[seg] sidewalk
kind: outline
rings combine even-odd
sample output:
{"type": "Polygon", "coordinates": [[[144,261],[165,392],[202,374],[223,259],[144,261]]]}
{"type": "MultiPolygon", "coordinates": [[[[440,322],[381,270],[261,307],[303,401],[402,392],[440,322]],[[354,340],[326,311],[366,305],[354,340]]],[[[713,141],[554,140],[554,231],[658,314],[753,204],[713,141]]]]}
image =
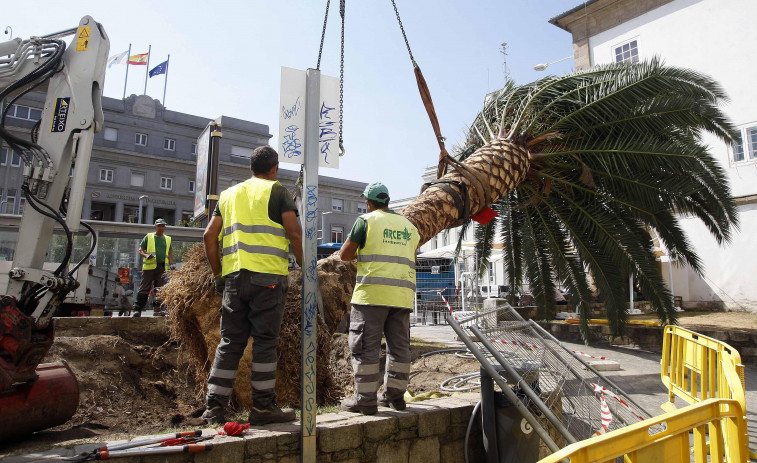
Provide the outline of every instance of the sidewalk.
{"type": "MultiPolygon", "coordinates": [[[[667,400],[667,389],[662,385],[660,366],[660,353],[619,346],[611,346],[591,347],[576,343],[562,342],[568,349],[580,351],[596,357],[603,356],[620,363],[621,370],[603,372],[603,374],[617,384],[652,416],[660,415],[664,412],[659,406],[667,400]]],[[[745,365],[745,373],[747,416],[751,450],[757,450],[757,365],[745,365]]],[[[456,340],[456,336],[452,328],[446,325],[418,325],[410,327],[411,338],[432,342],[444,343],[453,347],[464,346],[462,342],[456,340]]],[[[682,402],[679,400],[675,403],[680,406],[682,402]]]]}

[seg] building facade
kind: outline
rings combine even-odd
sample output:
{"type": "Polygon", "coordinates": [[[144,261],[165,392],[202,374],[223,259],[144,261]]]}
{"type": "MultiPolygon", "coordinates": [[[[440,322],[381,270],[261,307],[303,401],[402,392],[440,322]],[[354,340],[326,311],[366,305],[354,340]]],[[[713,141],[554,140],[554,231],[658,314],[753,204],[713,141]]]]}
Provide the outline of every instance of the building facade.
{"type": "MultiPolygon", "coordinates": [[[[146,95],[132,95],[124,100],[103,97],[104,128],[95,135],[81,218],[102,221],[150,224],[161,217],[173,226],[185,225],[192,218],[196,184],[197,138],[212,119],[165,109],[159,101],[146,95]]],[[[250,178],[249,158],[253,149],[267,144],[272,136],[267,125],[224,116],[214,119],[221,124],[223,136],[221,140],[218,173],[218,186],[220,191],[250,178]]],[[[363,211],[364,205],[360,196],[366,184],[332,177],[319,176],[319,242],[342,242],[355,220],[363,211]]],[[[0,214],[21,214],[25,205],[21,193],[23,163],[21,156],[3,145],[0,149],[0,214]]],[[[6,120],[6,129],[18,136],[27,138],[40,117],[45,98],[44,93],[29,93],[10,106],[6,120]]],[[[278,179],[288,190],[293,191],[299,172],[281,168],[278,179]]]]}
{"type": "Polygon", "coordinates": [[[750,58],[757,55],[757,31],[751,23],[757,12],[757,2],[750,0],[594,0],[583,3],[549,21],[572,34],[577,69],[615,62],[636,62],[658,56],[668,65],[691,69],[710,76],[722,86],[731,100],[722,108],[738,130],[739,142],[727,145],[709,134],[705,135],[705,142],[728,176],[732,192],[737,204],[740,224],[728,245],[719,246],[701,222],[692,218],[680,217],[681,225],[702,260],[705,274],[699,275],[688,268],[669,263],[664,248],[660,251],[662,272],[675,294],[683,299],[684,308],[719,308],[757,312],[757,288],[751,278],[755,266],[753,258],[757,253],[757,241],[752,236],[752,229],[757,227],[757,89],[752,80],[754,68],[750,58]]]}

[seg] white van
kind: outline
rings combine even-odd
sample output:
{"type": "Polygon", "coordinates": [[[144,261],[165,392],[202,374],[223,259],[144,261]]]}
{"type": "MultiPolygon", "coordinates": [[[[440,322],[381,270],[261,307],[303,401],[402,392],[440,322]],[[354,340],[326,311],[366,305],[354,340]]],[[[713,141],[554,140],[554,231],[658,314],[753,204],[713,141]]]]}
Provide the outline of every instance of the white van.
{"type": "Polygon", "coordinates": [[[480,285],[479,288],[480,295],[485,298],[505,298],[507,295],[509,287],[506,285],[480,285]]]}

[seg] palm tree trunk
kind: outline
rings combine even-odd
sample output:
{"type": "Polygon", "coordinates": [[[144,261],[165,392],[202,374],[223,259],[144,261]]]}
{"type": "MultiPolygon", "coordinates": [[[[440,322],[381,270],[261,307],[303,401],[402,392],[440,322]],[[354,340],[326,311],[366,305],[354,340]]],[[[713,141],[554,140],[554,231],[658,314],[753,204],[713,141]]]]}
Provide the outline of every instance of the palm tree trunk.
{"type": "MultiPolygon", "coordinates": [[[[441,179],[461,182],[466,184],[470,199],[470,214],[474,215],[512,190],[525,179],[530,165],[530,154],[526,148],[502,137],[485,144],[462,163],[475,172],[480,179],[488,184],[491,196],[486,204],[482,204],[481,187],[454,169],[441,179]]],[[[401,214],[418,228],[422,245],[443,230],[460,224],[462,211],[456,207],[454,196],[438,185],[431,185],[403,210],[401,214]]],[[[461,188],[455,186],[451,187],[459,193],[461,188]]]]}

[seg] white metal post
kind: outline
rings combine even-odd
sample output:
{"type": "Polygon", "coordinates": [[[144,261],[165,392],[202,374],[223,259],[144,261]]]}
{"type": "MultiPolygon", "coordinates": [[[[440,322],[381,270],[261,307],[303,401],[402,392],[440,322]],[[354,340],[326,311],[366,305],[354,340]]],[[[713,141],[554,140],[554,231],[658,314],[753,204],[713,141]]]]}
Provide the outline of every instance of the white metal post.
{"type": "Polygon", "coordinates": [[[318,291],[317,257],[317,233],[319,148],[320,71],[309,68],[306,72],[306,108],[304,154],[303,216],[301,220],[303,224],[303,253],[302,268],[303,280],[302,284],[303,290],[302,298],[303,304],[301,325],[302,329],[301,420],[301,463],[312,463],[316,462],[316,372],[318,291]]]}
{"type": "Polygon", "coordinates": [[[674,285],[673,279],[672,260],[670,255],[668,255],[668,259],[669,281],[669,285],[671,294],[672,302],[673,307],[675,308],[675,304],[674,285]]]}
{"type": "Polygon", "coordinates": [[[631,274],[629,277],[629,314],[634,308],[634,304],[633,285],[633,277],[631,274]]]}

